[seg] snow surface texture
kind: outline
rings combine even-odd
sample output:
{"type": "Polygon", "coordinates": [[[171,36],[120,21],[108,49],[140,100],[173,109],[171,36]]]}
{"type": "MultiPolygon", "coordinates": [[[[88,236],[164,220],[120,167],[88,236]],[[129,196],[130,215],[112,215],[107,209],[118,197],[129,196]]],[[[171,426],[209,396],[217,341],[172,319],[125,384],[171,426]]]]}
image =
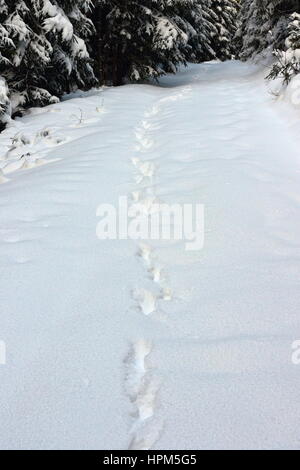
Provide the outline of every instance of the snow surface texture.
{"type": "Polygon", "coordinates": [[[232,62],[196,65],[160,81],[160,86],[134,85],[79,94],[62,103],[34,111],[0,134],[1,183],[0,188],[1,323],[0,339],[6,343],[8,364],[0,366],[0,447],[6,449],[125,449],[300,448],[299,368],[291,363],[291,343],[300,337],[299,271],[300,267],[300,161],[298,140],[266,91],[261,72],[253,66],[232,62]],[[118,204],[118,197],[126,195],[150,208],[154,199],[168,203],[205,203],[207,232],[203,251],[185,252],[183,242],[100,241],[96,237],[96,207],[101,203],[118,204]]]}

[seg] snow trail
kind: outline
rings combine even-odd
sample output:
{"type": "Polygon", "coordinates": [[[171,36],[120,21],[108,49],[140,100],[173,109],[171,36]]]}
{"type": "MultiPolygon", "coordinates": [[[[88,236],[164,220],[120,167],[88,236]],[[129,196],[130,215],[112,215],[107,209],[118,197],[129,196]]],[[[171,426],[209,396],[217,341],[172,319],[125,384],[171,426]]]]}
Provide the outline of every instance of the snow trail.
{"type": "Polygon", "coordinates": [[[36,110],[0,135],[0,205],[1,309],[0,340],[6,344],[7,365],[0,365],[0,448],[47,449],[126,449],[299,448],[299,402],[300,369],[291,362],[292,344],[300,336],[300,239],[300,170],[299,143],[290,129],[289,120],[280,116],[265,88],[259,68],[236,62],[195,65],[160,80],[159,86],[135,85],[76,94],[63,103],[36,110]],[[205,245],[202,251],[185,251],[185,241],[135,240],[98,240],[96,236],[96,209],[100,203],[118,204],[118,197],[125,196],[149,215],[156,203],[205,204],[205,245]]]}

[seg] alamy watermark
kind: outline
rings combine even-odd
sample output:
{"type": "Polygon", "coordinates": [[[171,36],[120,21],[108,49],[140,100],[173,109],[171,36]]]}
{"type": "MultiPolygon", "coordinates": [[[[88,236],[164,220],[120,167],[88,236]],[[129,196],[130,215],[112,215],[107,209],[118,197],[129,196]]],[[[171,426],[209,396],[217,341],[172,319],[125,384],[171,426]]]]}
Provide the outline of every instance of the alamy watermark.
{"type": "Polygon", "coordinates": [[[127,239],[138,240],[185,240],[185,250],[190,251],[201,250],[204,245],[204,204],[176,204],[170,205],[156,202],[149,197],[146,201],[138,202],[131,204],[126,196],[119,198],[117,207],[111,204],[100,204],[97,210],[97,217],[101,218],[97,225],[97,237],[101,240],[123,240],[127,239]]]}
{"type": "Polygon", "coordinates": [[[5,342],[0,340],[0,365],[5,365],[6,363],[6,346],[5,342]]]}

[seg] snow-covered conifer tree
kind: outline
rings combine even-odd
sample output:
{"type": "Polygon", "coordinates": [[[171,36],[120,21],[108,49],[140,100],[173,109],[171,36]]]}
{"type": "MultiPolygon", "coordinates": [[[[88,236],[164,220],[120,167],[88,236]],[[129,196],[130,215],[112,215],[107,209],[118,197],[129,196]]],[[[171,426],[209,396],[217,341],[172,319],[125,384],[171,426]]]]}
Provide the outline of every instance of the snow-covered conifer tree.
{"type": "Polygon", "coordinates": [[[211,5],[213,24],[216,31],[212,30],[212,37],[211,46],[214,51],[216,57],[221,60],[229,60],[235,55],[235,47],[233,39],[237,30],[237,20],[239,9],[239,4],[234,0],[212,0],[211,5]]]}
{"type": "MultiPolygon", "coordinates": [[[[176,72],[178,64],[182,63],[185,64],[189,61],[201,61],[200,57],[209,54],[209,32],[211,26],[206,15],[205,7],[210,0],[177,0],[165,1],[160,2],[160,10],[162,13],[163,21],[175,25],[180,33],[178,37],[174,36],[173,49],[170,56],[167,55],[167,60],[164,61],[166,52],[166,48],[161,48],[159,51],[160,56],[159,60],[164,64],[164,71],[169,72],[176,72]]],[[[155,36],[154,41],[154,46],[159,48],[160,42],[155,36]]],[[[168,32],[168,28],[165,30],[168,32]]]]}
{"type": "Polygon", "coordinates": [[[242,0],[241,17],[241,24],[236,36],[238,44],[239,56],[242,60],[246,60],[252,58],[267,48],[270,43],[270,39],[269,35],[272,28],[271,21],[271,10],[269,8],[269,0],[242,0]]]}
{"type": "Polygon", "coordinates": [[[4,66],[10,64],[7,56],[10,49],[12,49],[14,46],[13,42],[9,36],[9,33],[6,26],[6,22],[8,17],[8,10],[9,12],[8,6],[6,0],[0,0],[0,68],[4,66]]]}
{"type": "Polygon", "coordinates": [[[198,62],[218,58],[225,60],[232,57],[234,51],[232,41],[236,28],[236,19],[239,6],[235,0],[138,0],[96,0],[96,7],[92,17],[96,27],[97,33],[92,43],[93,54],[96,61],[96,75],[102,83],[122,84],[126,79],[133,80],[143,80],[149,78],[155,78],[166,72],[175,72],[179,64],[185,64],[189,61],[198,62]]]}
{"type": "Polygon", "coordinates": [[[0,43],[1,47],[0,62],[0,74],[5,78],[8,85],[14,114],[26,106],[41,106],[58,101],[58,97],[75,86],[85,87],[95,82],[86,45],[86,38],[92,34],[93,28],[92,22],[88,17],[91,1],[86,0],[0,0],[0,43]]]}
{"type": "Polygon", "coordinates": [[[288,36],[285,42],[286,50],[275,50],[274,54],[277,58],[277,62],[273,66],[268,78],[282,78],[284,84],[288,84],[294,75],[300,74],[300,14],[296,13],[291,15],[287,30],[288,32],[288,36]]]}
{"type": "Polygon", "coordinates": [[[7,56],[10,49],[14,46],[12,41],[9,37],[9,34],[5,26],[5,22],[7,18],[8,14],[8,6],[5,0],[0,0],[0,131],[2,131],[8,121],[10,117],[10,104],[9,93],[7,85],[5,79],[1,75],[1,70],[3,71],[10,63],[7,56]]]}
{"type": "Polygon", "coordinates": [[[236,37],[241,60],[246,60],[254,57],[261,53],[270,54],[276,49],[284,47],[284,42],[287,36],[287,28],[290,14],[294,12],[299,12],[299,0],[242,0],[241,4],[240,25],[236,37]]]}
{"type": "Polygon", "coordinates": [[[49,88],[51,93],[55,93],[59,96],[66,91],[70,91],[74,86],[87,87],[95,83],[95,79],[88,51],[86,42],[88,38],[94,31],[94,27],[89,15],[92,4],[92,0],[41,0],[43,7],[41,11],[43,22],[43,30],[52,48],[51,60],[49,65],[46,70],[46,74],[49,88]]]}
{"type": "Polygon", "coordinates": [[[188,43],[185,47],[184,53],[186,61],[195,62],[200,62],[217,58],[216,57],[212,45],[212,35],[217,33],[217,29],[214,24],[215,18],[211,8],[211,0],[192,0],[191,2],[182,4],[177,3],[175,12],[176,12],[174,19],[177,23],[186,33],[188,37],[188,43]]]}
{"type": "Polygon", "coordinates": [[[2,25],[7,30],[10,43],[5,55],[7,61],[5,65],[1,70],[2,75],[6,78],[12,99],[13,105],[13,111],[17,111],[25,105],[42,105],[46,104],[52,100],[52,96],[47,90],[45,86],[47,82],[44,71],[51,60],[51,54],[52,50],[51,45],[44,35],[40,15],[40,0],[18,0],[10,1],[6,0],[7,8],[6,13],[6,17],[2,25]]]}
{"type": "Polygon", "coordinates": [[[94,53],[97,60],[97,75],[102,82],[111,82],[116,85],[123,83],[124,79],[141,80],[148,78],[155,78],[167,71],[175,71],[178,64],[187,62],[187,47],[190,35],[195,34],[189,22],[184,20],[184,16],[179,14],[195,4],[195,0],[142,0],[138,2],[134,0],[97,0],[93,19],[97,29],[97,36],[94,41],[94,53]]]}

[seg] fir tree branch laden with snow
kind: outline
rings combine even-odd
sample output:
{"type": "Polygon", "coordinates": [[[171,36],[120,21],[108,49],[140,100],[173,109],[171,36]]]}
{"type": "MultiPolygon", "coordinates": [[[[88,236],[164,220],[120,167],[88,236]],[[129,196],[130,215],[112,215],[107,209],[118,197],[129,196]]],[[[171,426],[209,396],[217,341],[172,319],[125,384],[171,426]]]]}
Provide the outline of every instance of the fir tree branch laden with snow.
{"type": "Polygon", "coordinates": [[[75,0],[71,1],[51,0],[23,0],[15,1],[1,0],[0,7],[0,18],[1,22],[0,37],[1,44],[0,73],[6,80],[9,88],[12,105],[12,110],[14,114],[28,106],[43,106],[47,104],[56,102],[63,93],[70,90],[74,84],[83,86],[88,83],[94,82],[92,69],[89,63],[89,56],[84,40],[93,32],[93,26],[91,21],[86,15],[91,5],[90,1],[75,0]]]}
{"type": "Polygon", "coordinates": [[[290,18],[290,22],[288,26],[288,37],[285,42],[286,50],[284,51],[280,50],[276,50],[274,53],[277,59],[277,61],[273,66],[268,78],[276,78],[278,77],[282,79],[284,84],[288,84],[295,75],[300,74],[300,14],[294,13],[290,18]]]}

